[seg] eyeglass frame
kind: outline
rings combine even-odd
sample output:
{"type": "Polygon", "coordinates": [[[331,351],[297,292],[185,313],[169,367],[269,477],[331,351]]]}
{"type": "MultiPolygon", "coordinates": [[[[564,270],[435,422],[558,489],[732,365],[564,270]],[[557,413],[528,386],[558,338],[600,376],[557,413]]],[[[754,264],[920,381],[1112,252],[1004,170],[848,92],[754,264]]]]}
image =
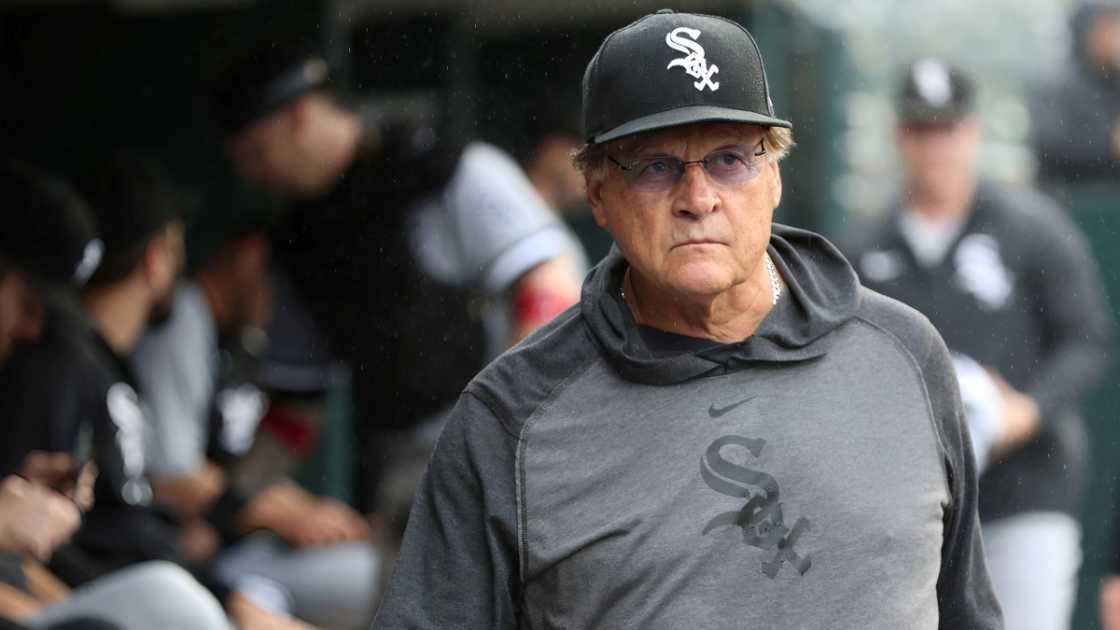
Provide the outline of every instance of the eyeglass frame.
{"type": "MultiPolygon", "coordinates": [[[[702,158],[697,160],[683,160],[676,156],[669,155],[638,158],[624,163],[609,154],[606,155],[607,159],[625,173],[631,172],[636,168],[638,163],[643,161],[660,159],[669,161],[676,164],[676,173],[671,185],[664,190],[669,190],[679,182],[686,172],[688,166],[694,164],[700,164],[707,175],[718,181],[718,177],[714,176],[709,169],[708,160],[711,156],[727,149],[721,148],[710,152],[702,158]]],[[[767,152],[764,139],[760,139],[754,146],[750,158],[757,158],[767,155],[767,152]]],[[[745,166],[749,167],[754,164],[744,162],[745,166]]],[[[627,181],[627,185],[632,186],[632,182],[627,181]]],[[[753,176],[743,181],[750,181],[753,176]]]]}

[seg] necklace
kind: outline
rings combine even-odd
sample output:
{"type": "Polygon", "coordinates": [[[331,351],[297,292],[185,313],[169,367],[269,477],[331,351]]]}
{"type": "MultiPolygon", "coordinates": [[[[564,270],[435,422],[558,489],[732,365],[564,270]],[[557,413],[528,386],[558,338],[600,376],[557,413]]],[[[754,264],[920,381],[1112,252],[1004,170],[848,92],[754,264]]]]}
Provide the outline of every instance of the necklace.
{"type": "Polygon", "coordinates": [[[765,252],[764,256],[764,260],[771,285],[772,293],[772,305],[776,305],[781,294],[782,288],[780,280],[776,269],[769,254],[765,252]]]}
{"type": "MultiPolygon", "coordinates": [[[[782,286],[776,269],[768,253],[764,253],[764,261],[771,286],[772,294],[772,305],[776,305],[780,297],[782,290],[782,286]]],[[[626,301],[625,283],[628,277],[628,271],[620,286],[620,295],[624,302],[626,301]]]]}

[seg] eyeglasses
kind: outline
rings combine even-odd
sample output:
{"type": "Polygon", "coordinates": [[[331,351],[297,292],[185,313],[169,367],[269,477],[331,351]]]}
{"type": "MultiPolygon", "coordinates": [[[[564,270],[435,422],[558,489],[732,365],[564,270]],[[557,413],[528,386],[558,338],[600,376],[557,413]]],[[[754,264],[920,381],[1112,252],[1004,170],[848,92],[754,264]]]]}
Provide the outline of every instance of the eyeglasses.
{"type": "Polygon", "coordinates": [[[741,185],[753,179],[761,170],[766,153],[764,143],[760,141],[752,150],[742,145],[719,149],[698,160],[687,161],[671,155],[660,155],[641,158],[624,163],[608,155],[608,160],[623,171],[624,179],[631,188],[644,192],[666,192],[672,189],[683,176],[687,167],[692,164],[700,164],[715,183],[730,187],[741,185]]]}

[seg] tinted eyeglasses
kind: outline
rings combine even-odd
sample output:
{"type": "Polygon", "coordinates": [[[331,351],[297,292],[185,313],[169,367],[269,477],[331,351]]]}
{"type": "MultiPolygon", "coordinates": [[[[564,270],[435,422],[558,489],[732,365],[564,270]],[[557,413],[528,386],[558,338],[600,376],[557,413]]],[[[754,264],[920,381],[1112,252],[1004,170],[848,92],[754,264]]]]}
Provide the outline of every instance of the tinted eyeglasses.
{"type": "Polygon", "coordinates": [[[656,155],[623,162],[608,155],[608,160],[622,170],[624,179],[631,188],[645,192],[666,192],[672,189],[684,174],[687,167],[692,164],[700,164],[715,183],[729,187],[741,185],[753,179],[760,171],[765,161],[766,150],[760,140],[753,149],[745,146],[735,146],[722,148],[710,153],[702,159],[687,161],[671,155],[656,155]]]}

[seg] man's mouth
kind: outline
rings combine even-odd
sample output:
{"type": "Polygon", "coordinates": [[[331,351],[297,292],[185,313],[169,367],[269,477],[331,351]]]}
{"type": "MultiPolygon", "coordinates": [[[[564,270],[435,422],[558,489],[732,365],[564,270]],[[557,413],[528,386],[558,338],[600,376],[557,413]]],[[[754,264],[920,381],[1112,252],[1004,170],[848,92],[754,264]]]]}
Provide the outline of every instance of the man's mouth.
{"type": "Polygon", "coordinates": [[[674,248],[689,246],[716,245],[723,245],[726,243],[712,239],[691,239],[677,243],[674,248]]]}

